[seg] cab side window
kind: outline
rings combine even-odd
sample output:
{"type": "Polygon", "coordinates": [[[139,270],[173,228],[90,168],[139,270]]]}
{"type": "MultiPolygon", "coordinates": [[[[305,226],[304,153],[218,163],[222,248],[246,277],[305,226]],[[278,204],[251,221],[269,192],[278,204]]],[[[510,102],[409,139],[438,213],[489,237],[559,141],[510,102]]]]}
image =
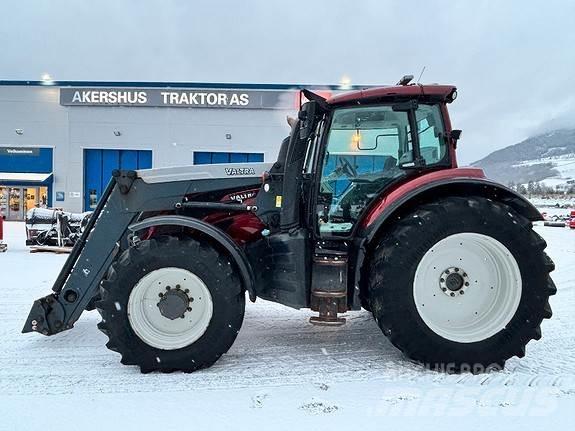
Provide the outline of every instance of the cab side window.
{"type": "Polygon", "coordinates": [[[439,106],[435,105],[420,105],[416,112],[416,117],[419,141],[421,155],[425,160],[427,166],[438,163],[443,160],[446,154],[446,144],[443,134],[443,123],[440,111],[439,106]]]}

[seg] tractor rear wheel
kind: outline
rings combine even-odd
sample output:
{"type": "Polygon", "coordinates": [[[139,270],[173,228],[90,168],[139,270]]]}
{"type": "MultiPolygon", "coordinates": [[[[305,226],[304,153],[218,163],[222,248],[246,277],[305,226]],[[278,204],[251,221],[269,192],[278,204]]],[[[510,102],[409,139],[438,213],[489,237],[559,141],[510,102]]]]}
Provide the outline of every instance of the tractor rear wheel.
{"type": "Polygon", "coordinates": [[[193,239],[181,240],[175,237],[162,237],[141,242],[125,251],[110,268],[100,290],[101,299],[96,305],[103,319],[98,326],[109,338],[108,348],[121,354],[121,363],[128,365],[138,365],[143,373],[156,370],[167,372],[179,370],[189,372],[210,366],[231,347],[243,322],[245,303],[245,295],[233,264],[228,257],[208,244],[201,244],[193,239]]]}
{"type": "Polygon", "coordinates": [[[557,291],[549,275],[555,266],[544,251],[546,243],[532,228],[531,222],[506,205],[480,197],[449,197],[424,205],[403,216],[381,236],[381,240],[371,254],[368,291],[374,317],[385,335],[409,358],[422,362],[430,368],[450,372],[470,371],[479,372],[502,368],[506,360],[513,356],[524,357],[526,344],[532,339],[540,339],[542,319],[552,317],[548,299],[557,291]]]}

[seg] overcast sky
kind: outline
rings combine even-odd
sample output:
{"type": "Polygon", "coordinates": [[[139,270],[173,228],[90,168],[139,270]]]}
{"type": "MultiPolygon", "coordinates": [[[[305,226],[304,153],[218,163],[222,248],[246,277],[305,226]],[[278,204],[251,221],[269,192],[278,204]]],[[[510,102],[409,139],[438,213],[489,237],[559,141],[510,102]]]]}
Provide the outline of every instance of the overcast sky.
{"type": "Polygon", "coordinates": [[[575,127],[575,7],[574,1],[375,1],[332,1],[294,0],[275,1],[101,0],[0,0],[0,79],[39,79],[43,73],[49,73],[57,80],[180,81],[337,84],[343,75],[349,76],[354,84],[393,84],[404,74],[418,75],[426,67],[422,81],[456,84],[460,95],[451,107],[453,126],[463,129],[459,160],[468,164],[496,149],[515,143],[533,134],[557,127],[575,127]]]}

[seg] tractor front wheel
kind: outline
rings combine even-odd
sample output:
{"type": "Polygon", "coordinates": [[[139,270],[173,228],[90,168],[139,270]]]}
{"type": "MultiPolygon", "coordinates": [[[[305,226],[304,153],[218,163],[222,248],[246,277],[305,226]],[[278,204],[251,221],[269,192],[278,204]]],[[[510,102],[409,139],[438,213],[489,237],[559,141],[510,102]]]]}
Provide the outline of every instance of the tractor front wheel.
{"type": "Polygon", "coordinates": [[[506,360],[513,356],[524,357],[526,344],[532,339],[540,339],[542,319],[552,317],[548,298],[557,291],[548,273],[555,267],[544,251],[546,243],[532,228],[531,223],[507,205],[480,197],[449,197],[422,206],[398,220],[384,235],[372,254],[368,291],[373,314],[384,334],[408,357],[421,362],[434,369],[456,372],[467,370],[477,372],[503,367],[506,360]]]}
{"type": "Polygon", "coordinates": [[[233,264],[227,255],[208,244],[202,244],[193,239],[179,239],[175,237],[162,237],[141,242],[125,251],[111,267],[101,285],[101,299],[96,305],[103,319],[98,326],[109,338],[108,348],[121,354],[123,364],[139,366],[142,372],[158,371],[167,372],[178,370],[189,372],[210,366],[232,346],[244,318],[245,295],[233,264]]]}

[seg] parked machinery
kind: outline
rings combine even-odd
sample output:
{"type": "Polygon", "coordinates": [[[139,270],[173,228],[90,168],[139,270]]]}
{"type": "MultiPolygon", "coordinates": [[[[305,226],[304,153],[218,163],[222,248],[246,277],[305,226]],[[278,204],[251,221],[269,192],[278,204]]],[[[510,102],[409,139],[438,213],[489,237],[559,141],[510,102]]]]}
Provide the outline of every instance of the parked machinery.
{"type": "Polygon", "coordinates": [[[73,246],[79,238],[84,228],[88,222],[92,212],[76,213],[65,212],[57,209],[37,208],[33,208],[26,213],[26,245],[69,247],[73,246]]]}

